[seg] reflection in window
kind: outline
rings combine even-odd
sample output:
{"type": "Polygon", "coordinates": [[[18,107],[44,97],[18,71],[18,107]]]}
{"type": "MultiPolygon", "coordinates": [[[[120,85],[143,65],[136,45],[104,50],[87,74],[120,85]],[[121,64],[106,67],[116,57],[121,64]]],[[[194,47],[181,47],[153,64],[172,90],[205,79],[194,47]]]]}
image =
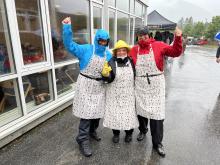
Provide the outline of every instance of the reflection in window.
{"type": "Polygon", "coordinates": [[[135,3],[135,15],[140,16],[138,17],[142,17],[142,4],[137,1],[135,3]]]}
{"type": "Polygon", "coordinates": [[[123,10],[127,12],[129,12],[129,1],[127,0],[117,0],[116,5],[118,9],[123,10]]]}
{"type": "Polygon", "coordinates": [[[97,29],[101,29],[102,27],[102,8],[99,8],[94,6],[93,9],[93,20],[95,32],[97,29]]]}
{"type": "Polygon", "coordinates": [[[79,67],[78,63],[74,63],[76,64],[73,64],[59,68],[58,67],[55,71],[56,75],[57,94],[59,95],[63,95],[74,90],[74,87],[75,83],[77,80],[79,72],[79,67]]]}
{"type": "Polygon", "coordinates": [[[133,40],[134,42],[134,31],[133,26],[134,28],[133,24],[134,22],[134,18],[130,18],[130,45],[133,45],[134,44],[133,40]]]}
{"type": "Polygon", "coordinates": [[[108,0],[108,4],[111,6],[115,7],[115,1],[117,0],[108,0]]]}
{"type": "Polygon", "coordinates": [[[67,60],[73,59],[74,57],[65,51],[62,40],[62,26],[61,22],[65,17],[69,16],[71,17],[73,34],[73,40],[78,43],[81,44],[85,44],[90,43],[90,27],[89,6],[89,1],[87,0],[74,1],[68,0],[49,0],[49,5],[50,19],[52,36],[52,40],[54,55],[54,61],[57,62],[61,62],[67,60]]]}
{"type": "Polygon", "coordinates": [[[130,35],[129,28],[129,20],[128,15],[120,12],[118,12],[117,23],[117,40],[123,40],[128,43],[129,43],[129,33],[130,35]]]}
{"type": "Polygon", "coordinates": [[[6,14],[4,1],[2,0],[0,0],[0,75],[7,74],[13,72],[14,72],[14,67],[12,55],[12,50],[10,42],[10,37],[8,33],[9,32],[8,28],[7,19],[8,19],[6,14]]]}
{"type": "Polygon", "coordinates": [[[40,4],[40,0],[15,0],[17,17],[20,36],[22,52],[23,54],[23,60],[24,64],[30,64],[39,62],[46,61],[44,46],[42,22],[41,17],[40,4]]]}
{"type": "Polygon", "coordinates": [[[52,99],[51,86],[52,85],[50,72],[41,72],[29,75],[28,75],[22,78],[24,89],[25,100],[27,105],[27,108],[28,112],[29,112],[35,109],[52,99]]]}
{"type": "Polygon", "coordinates": [[[135,0],[130,0],[130,13],[134,14],[134,6],[135,0]]]}
{"type": "MultiPolygon", "coordinates": [[[[143,24],[142,19],[136,17],[135,20],[135,33],[136,31],[136,30],[142,26],[143,24]]],[[[137,36],[135,39],[135,44],[137,41],[137,36]]]]}
{"type": "Polygon", "coordinates": [[[18,118],[22,116],[22,114],[20,106],[19,94],[16,80],[10,80],[6,81],[0,82],[0,127],[5,124],[18,118]]]}
{"type": "Polygon", "coordinates": [[[114,35],[115,33],[115,12],[109,11],[109,30],[110,40],[109,47],[112,48],[114,47],[114,43],[115,39],[114,35]]]}

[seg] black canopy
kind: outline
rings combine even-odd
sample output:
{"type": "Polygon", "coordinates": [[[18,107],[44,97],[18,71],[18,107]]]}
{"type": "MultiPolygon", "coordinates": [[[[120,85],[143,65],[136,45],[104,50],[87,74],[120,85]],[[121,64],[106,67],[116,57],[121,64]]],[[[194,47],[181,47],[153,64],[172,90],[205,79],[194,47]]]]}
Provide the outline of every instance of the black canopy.
{"type": "Polygon", "coordinates": [[[153,11],[149,14],[148,15],[147,26],[148,24],[149,29],[154,30],[174,30],[177,24],[171,21],[164,17],[155,10],[153,11]]]}

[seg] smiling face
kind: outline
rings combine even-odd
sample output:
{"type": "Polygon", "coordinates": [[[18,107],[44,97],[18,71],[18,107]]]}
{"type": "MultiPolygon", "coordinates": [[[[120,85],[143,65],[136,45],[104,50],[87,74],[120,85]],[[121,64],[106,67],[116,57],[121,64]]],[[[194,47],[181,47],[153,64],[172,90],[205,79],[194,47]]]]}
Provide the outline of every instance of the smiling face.
{"type": "Polygon", "coordinates": [[[123,57],[127,56],[128,52],[128,49],[126,48],[120,48],[115,51],[117,52],[115,52],[117,57],[123,57]]]}

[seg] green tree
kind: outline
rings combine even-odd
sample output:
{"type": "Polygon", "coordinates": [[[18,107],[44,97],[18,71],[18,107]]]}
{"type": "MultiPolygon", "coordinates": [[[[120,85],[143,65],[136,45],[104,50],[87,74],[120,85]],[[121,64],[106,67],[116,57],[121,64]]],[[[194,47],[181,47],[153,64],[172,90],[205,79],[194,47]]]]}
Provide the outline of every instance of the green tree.
{"type": "Polygon", "coordinates": [[[186,24],[183,30],[183,34],[188,36],[192,36],[193,25],[191,24],[186,24]]]}
{"type": "Polygon", "coordinates": [[[182,17],[178,22],[178,28],[179,26],[182,30],[184,27],[184,18],[182,17]]]}
{"type": "Polygon", "coordinates": [[[183,24],[183,34],[188,36],[192,36],[193,30],[193,18],[191,17],[187,18],[186,18],[183,24]]]}
{"type": "Polygon", "coordinates": [[[206,30],[205,36],[210,39],[213,39],[215,35],[219,30],[220,32],[220,16],[216,16],[212,18],[212,22],[208,25],[207,32],[206,30]]]}
{"type": "Polygon", "coordinates": [[[198,22],[194,24],[192,31],[192,36],[198,38],[202,37],[203,36],[204,36],[206,29],[205,24],[202,22],[198,22]]]}

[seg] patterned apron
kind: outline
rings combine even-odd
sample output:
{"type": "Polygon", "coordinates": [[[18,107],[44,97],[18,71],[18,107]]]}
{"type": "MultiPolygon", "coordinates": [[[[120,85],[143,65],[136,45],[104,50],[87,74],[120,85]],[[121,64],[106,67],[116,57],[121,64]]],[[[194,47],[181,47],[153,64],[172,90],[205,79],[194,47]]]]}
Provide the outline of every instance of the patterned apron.
{"type": "Polygon", "coordinates": [[[146,118],[158,120],[162,120],[165,119],[165,78],[163,72],[160,71],[157,67],[155,61],[154,54],[152,48],[151,48],[149,54],[141,55],[139,55],[139,49],[138,51],[136,67],[136,75],[135,86],[136,106],[137,114],[146,118]],[[144,75],[149,75],[147,76],[142,76],[144,75]]]}
{"type": "MultiPolygon", "coordinates": [[[[73,111],[74,115],[80,118],[87,119],[92,119],[103,118],[105,109],[105,91],[104,84],[100,81],[88,78],[80,74],[79,75],[77,81],[75,95],[73,101],[73,111]]],[[[90,77],[95,78],[101,78],[101,72],[103,68],[104,62],[106,59],[105,57],[101,57],[97,55],[93,54],[93,55],[88,65],[81,73],[90,77]]]]}
{"type": "Polygon", "coordinates": [[[139,125],[135,108],[135,104],[134,83],[134,76],[132,66],[129,60],[126,67],[118,67],[116,61],[116,75],[115,79],[112,83],[107,85],[106,92],[106,109],[103,123],[104,127],[107,127],[112,129],[121,130],[129,130],[135,128],[139,125]]]}

